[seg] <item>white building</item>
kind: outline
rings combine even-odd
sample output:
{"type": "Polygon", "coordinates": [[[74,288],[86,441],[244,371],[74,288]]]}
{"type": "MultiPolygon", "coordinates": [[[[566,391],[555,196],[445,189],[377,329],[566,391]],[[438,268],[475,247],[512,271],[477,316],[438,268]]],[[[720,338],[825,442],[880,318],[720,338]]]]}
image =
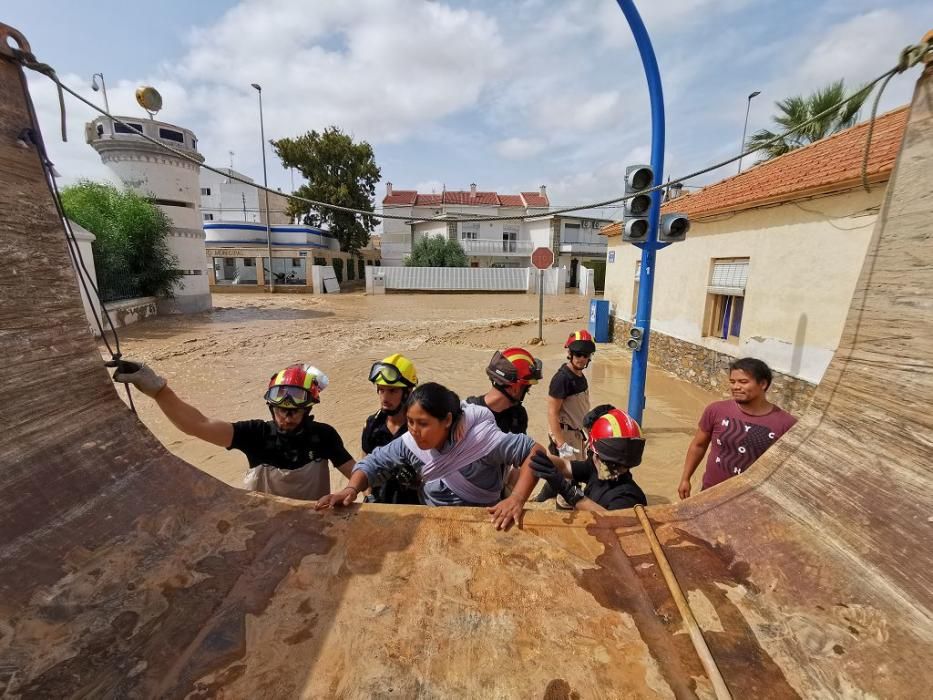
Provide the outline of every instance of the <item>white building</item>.
{"type": "Polygon", "coordinates": [[[210,309],[212,304],[209,288],[200,203],[198,174],[203,157],[197,150],[197,138],[190,130],[152,119],[129,117],[119,117],[127,126],[111,121],[104,116],[86,124],[85,139],[100,155],[102,161],[133,191],[151,199],[168,217],[173,224],[167,244],[178,259],[183,278],[173,291],[173,299],[159,299],[159,312],[164,313],[192,313],[210,309]],[[140,133],[155,139],[191,157],[194,162],[178,156],[143,138],[140,133]]]}
{"type": "MultiPolygon", "coordinates": [[[[657,252],[649,358],[652,363],[707,388],[726,392],[728,362],[737,357],[752,356],[766,361],[775,372],[775,386],[769,395],[786,408],[800,411],[821,379],[837,348],[885,191],[903,136],[909,110],[905,107],[877,117],[867,167],[870,192],[862,187],[861,168],[868,124],[864,123],[750,168],[740,174],[664,203],[662,211],[689,214],[693,223],[686,240],[657,252]]],[[[602,229],[609,240],[606,297],[615,304],[616,342],[623,342],[634,317],[639,289],[640,250],[622,240],[620,223],[602,229]]]]}
{"type": "Polygon", "coordinates": [[[549,206],[546,190],[543,185],[538,192],[526,192],[510,195],[478,191],[475,184],[467,191],[445,191],[440,194],[425,194],[412,190],[393,190],[392,183],[387,183],[383,206],[384,212],[411,218],[404,220],[384,219],[381,246],[383,265],[400,266],[417,241],[426,236],[439,236],[460,242],[474,267],[527,267],[530,263],[530,254],[535,247],[549,245],[547,230],[537,231],[533,237],[531,229],[520,221],[459,223],[449,219],[489,216],[525,216],[531,214],[545,214],[549,206]]]}
{"type": "MultiPolygon", "coordinates": [[[[230,168],[221,168],[227,175],[223,175],[207,170],[202,170],[200,174],[200,203],[203,222],[230,222],[265,223],[265,196],[258,188],[231,178],[229,174],[253,183],[253,179],[230,168]]],[[[288,200],[284,195],[269,193],[270,223],[274,225],[292,223],[287,213],[288,200]]]]}
{"type": "Polygon", "coordinates": [[[538,191],[515,194],[477,191],[475,183],[468,191],[445,191],[440,194],[425,194],[412,190],[393,190],[392,182],[387,184],[383,205],[384,212],[411,217],[405,220],[383,220],[383,232],[380,243],[384,264],[388,266],[400,266],[418,240],[427,236],[439,236],[458,241],[468,256],[472,267],[529,267],[531,252],[538,247],[549,247],[554,251],[556,266],[567,268],[567,286],[576,286],[577,270],[580,265],[596,269],[596,289],[602,289],[607,245],[605,237],[599,235],[600,228],[608,224],[606,220],[583,216],[548,214],[549,202],[544,185],[538,191]],[[458,222],[457,219],[485,216],[515,216],[532,217],[525,220],[458,222]]]}

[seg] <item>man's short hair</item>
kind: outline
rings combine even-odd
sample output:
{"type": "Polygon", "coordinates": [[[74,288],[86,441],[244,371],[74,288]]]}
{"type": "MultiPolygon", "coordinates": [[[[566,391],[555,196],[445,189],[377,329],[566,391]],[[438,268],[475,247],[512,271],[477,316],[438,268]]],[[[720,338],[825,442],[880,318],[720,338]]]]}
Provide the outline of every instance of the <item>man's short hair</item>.
{"type": "Polygon", "coordinates": [[[766,382],[765,391],[770,387],[773,380],[773,376],[772,371],[766,363],[758,359],[748,357],[735,360],[730,364],[729,369],[730,373],[736,370],[742,371],[752,377],[759,383],[766,382]]]}

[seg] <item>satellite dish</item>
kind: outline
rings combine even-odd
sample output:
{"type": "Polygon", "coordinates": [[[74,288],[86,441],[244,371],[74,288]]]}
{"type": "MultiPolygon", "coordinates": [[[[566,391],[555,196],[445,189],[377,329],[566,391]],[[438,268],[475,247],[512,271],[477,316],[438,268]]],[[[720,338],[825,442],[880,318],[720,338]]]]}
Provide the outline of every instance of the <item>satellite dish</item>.
{"type": "Polygon", "coordinates": [[[135,96],[137,102],[149,115],[152,119],[156,113],[161,110],[163,104],[161,94],[154,87],[148,86],[142,86],[136,89],[135,96]]]}

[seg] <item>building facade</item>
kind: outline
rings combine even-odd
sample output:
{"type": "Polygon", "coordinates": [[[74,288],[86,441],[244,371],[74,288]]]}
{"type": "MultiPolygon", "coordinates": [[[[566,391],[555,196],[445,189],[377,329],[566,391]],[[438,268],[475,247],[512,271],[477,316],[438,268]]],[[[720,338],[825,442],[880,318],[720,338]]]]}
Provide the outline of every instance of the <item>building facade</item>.
{"type": "MultiPolygon", "coordinates": [[[[231,175],[254,184],[253,179],[230,168],[220,168],[226,175],[203,169],[200,174],[200,203],[203,222],[226,222],[265,223],[267,219],[264,193],[255,186],[233,179],[231,175]]],[[[288,198],[282,193],[269,193],[269,222],[273,225],[283,225],[293,223],[288,214],[288,198]]]]}
{"type": "MultiPolygon", "coordinates": [[[[312,270],[313,266],[332,266],[341,287],[363,286],[365,282],[365,266],[381,264],[378,251],[367,248],[353,254],[341,250],[336,237],[326,230],[302,225],[272,225],[272,253],[271,274],[274,287],[279,292],[285,291],[322,293],[324,289],[319,279],[316,286],[312,270]]],[[[213,292],[264,292],[269,284],[270,270],[266,225],[256,223],[225,222],[204,222],[206,253],[210,263],[209,281],[213,292]]]]}
{"type": "MultiPolygon", "coordinates": [[[[806,404],[836,351],[908,115],[905,107],[877,119],[868,164],[869,192],[861,186],[861,164],[867,125],[862,124],[806,147],[758,165],[741,174],[666,203],[661,210],[687,213],[693,222],[687,239],[657,253],[649,353],[652,363],[714,391],[727,390],[727,364],[736,357],[752,356],[764,360],[777,372],[772,398],[791,410],[799,410],[806,404]]],[[[613,302],[617,342],[622,342],[634,318],[639,284],[640,250],[622,240],[620,223],[602,229],[608,240],[606,297],[613,302]]]]}
{"type": "Polygon", "coordinates": [[[190,130],[150,118],[118,117],[129,126],[113,122],[108,117],[100,117],[85,125],[86,140],[99,154],[103,163],[114,172],[127,187],[152,201],[167,215],[172,224],[168,240],[169,247],[178,260],[184,278],[173,290],[173,298],[159,299],[159,313],[190,313],[209,310],[212,304],[210,295],[201,216],[198,174],[203,157],[198,151],[196,135],[190,130]],[[180,157],[143,138],[142,133],[189,156],[193,161],[180,157]]]}
{"type": "Polygon", "coordinates": [[[409,217],[405,220],[384,219],[380,245],[385,266],[401,266],[415,243],[424,237],[436,236],[458,241],[469,258],[471,267],[526,267],[530,265],[530,254],[537,245],[546,245],[546,235],[539,241],[521,221],[479,221],[458,223],[456,219],[490,216],[523,216],[546,213],[549,206],[545,186],[538,191],[509,195],[480,191],[472,184],[469,191],[445,191],[440,194],[425,194],[412,190],[393,190],[392,183],[387,183],[383,206],[384,212],[409,217]]]}

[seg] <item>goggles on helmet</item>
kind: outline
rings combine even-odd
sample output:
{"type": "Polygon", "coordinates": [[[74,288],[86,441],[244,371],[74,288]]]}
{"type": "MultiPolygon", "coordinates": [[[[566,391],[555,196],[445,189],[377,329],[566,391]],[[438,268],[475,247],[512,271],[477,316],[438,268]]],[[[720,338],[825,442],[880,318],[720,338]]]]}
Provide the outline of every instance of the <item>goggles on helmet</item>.
{"type": "Polygon", "coordinates": [[[309,406],[313,403],[313,398],[311,392],[301,387],[281,385],[270,387],[265,394],[264,399],[267,403],[273,406],[287,408],[305,408],[309,406]]]}
{"type": "Polygon", "coordinates": [[[379,362],[375,362],[370,369],[369,378],[369,382],[375,382],[380,379],[390,384],[400,383],[409,388],[413,388],[415,384],[405,377],[396,366],[390,364],[379,362]]]}

